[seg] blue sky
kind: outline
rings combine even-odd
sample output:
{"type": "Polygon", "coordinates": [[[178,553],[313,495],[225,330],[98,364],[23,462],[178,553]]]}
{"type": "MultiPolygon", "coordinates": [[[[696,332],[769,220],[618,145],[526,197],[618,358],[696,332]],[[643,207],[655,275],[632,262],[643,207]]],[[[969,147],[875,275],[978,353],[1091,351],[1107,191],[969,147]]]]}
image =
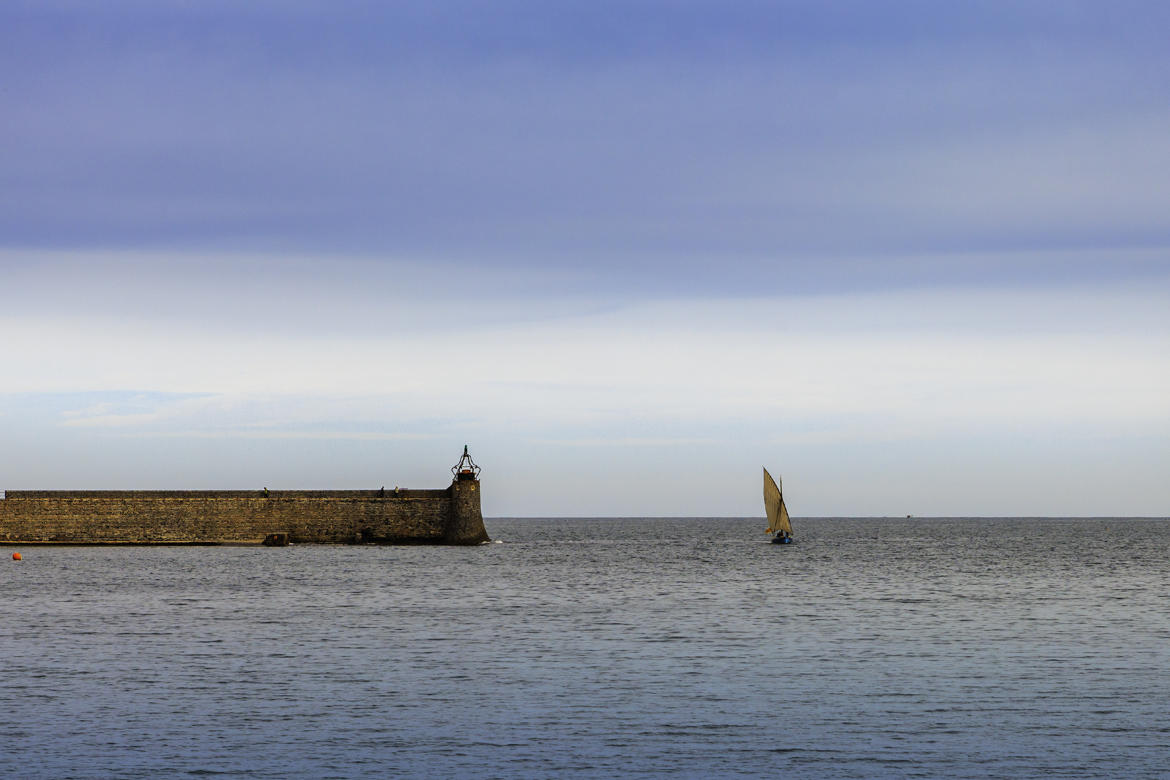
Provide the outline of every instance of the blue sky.
{"type": "Polygon", "coordinates": [[[485,513],[500,515],[761,515],[759,465],[783,475],[793,514],[1166,515],[1170,497],[1170,65],[1170,6],[1155,2],[815,2],[81,3],[7,2],[0,15],[0,403],[0,486],[137,488],[439,486],[466,441],[485,468],[485,513]]]}

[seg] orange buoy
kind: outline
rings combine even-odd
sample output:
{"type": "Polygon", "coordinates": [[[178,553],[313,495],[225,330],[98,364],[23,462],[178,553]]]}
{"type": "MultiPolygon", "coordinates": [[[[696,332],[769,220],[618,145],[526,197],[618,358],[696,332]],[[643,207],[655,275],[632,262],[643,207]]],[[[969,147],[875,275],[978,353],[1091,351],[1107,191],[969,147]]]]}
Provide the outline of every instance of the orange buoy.
{"type": "Polygon", "coordinates": [[[22,555],[18,552],[14,552],[12,555],[12,559],[18,561],[22,560],[22,555]]]}

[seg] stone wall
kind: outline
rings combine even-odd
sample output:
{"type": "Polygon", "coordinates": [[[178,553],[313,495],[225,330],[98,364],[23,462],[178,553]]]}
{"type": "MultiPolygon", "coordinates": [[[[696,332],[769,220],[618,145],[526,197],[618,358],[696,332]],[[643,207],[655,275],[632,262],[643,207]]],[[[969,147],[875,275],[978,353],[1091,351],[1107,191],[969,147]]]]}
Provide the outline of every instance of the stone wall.
{"type": "Polygon", "coordinates": [[[155,544],[260,543],[267,533],[288,532],[293,543],[402,543],[475,544],[488,540],[480,509],[478,480],[456,482],[444,490],[288,491],[36,491],[6,490],[0,501],[0,542],[94,544],[155,544]]]}

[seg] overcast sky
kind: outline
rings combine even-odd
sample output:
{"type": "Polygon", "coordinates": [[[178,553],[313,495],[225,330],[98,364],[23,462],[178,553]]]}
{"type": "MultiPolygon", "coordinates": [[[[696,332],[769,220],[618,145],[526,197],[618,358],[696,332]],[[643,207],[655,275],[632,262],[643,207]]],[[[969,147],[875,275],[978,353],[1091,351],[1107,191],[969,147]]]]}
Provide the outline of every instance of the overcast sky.
{"type": "Polygon", "coordinates": [[[465,442],[483,467],[485,515],[763,515],[759,466],[783,476],[792,515],[1168,515],[1170,497],[1170,5],[1162,2],[654,2],[66,2],[17,0],[0,5],[0,488],[332,488],[445,485],[465,442]]]}

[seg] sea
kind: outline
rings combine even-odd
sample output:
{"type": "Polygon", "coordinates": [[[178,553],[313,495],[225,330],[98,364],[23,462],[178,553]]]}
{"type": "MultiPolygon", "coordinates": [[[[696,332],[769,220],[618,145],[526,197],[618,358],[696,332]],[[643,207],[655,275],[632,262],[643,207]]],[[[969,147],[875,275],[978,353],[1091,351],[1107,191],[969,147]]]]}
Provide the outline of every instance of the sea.
{"type": "Polygon", "coordinates": [[[478,546],[102,547],[0,546],[0,775],[55,778],[247,777],[252,778],[625,778],[660,777],[907,778],[1170,778],[1170,519],[795,518],[796,545],[770,545],[759,518],[488,519],[494,542],[478,546]]]}

